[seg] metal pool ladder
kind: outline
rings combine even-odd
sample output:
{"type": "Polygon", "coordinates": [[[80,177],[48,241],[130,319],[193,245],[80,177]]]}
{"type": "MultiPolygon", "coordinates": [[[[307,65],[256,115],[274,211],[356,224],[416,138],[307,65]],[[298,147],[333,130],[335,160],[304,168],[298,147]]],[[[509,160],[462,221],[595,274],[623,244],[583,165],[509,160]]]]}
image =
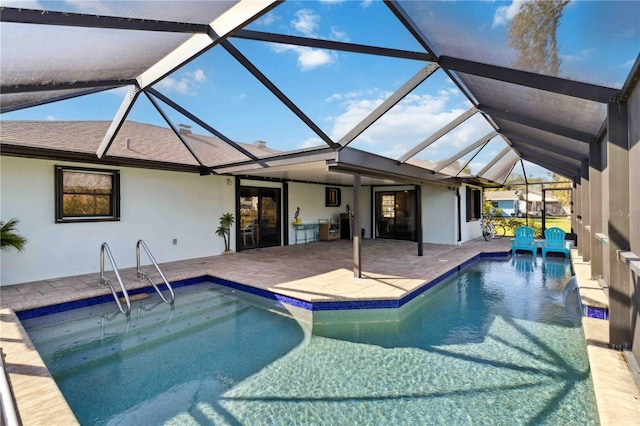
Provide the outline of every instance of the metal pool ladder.
{"type": "Polygon", "coordinates": [[[165,276],[162,272],[156,261],[148,248],[146,244],[143,240],[138,240],[136,247],[137,278],[141,280],[146,278],[150,282],[158,293],[162,300],[166,303],[173,305],[175,300],[175,295],[173,290],[171,286],[165,276]],[[169,291],[170,295],[170,300],[167,300],[163,294],[149,274],[145,273],[141,270],[140,261],[140,246],[144,249],[169,291]]]}
{"type": "Polygon", "coordinates": [[[105,241],[101,246],[100,253],[100,283],[103,285],[108,285],[112,293],[120,311],[127,316],[129,316],[131,309],[131,305],[128,293],[124,285],[108,245],[105,241]],[[126,306],[123,307],[112,282],[106,276],[104,272],[104,262],[105,252],[109,260],[116,276],[125,300],[126,306]]]}

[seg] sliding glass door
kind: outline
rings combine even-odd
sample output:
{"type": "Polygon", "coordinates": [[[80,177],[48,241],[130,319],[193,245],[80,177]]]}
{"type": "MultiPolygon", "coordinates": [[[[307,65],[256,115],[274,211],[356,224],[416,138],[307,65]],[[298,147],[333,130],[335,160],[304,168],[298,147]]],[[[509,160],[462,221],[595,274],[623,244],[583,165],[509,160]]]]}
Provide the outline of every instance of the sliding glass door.
{"type": "Polygon", "coordinates": [[[263,247],[279,246],[281,242],[280,205],[280,188],[273,188],[240,187],[240,218],[239,225],[240,235],[238,245],[240,250],[252,248],[263,247]]]}
{"type": "Polygon", "coordinates": [[[385,238],[416,241],[416,194],[414,190],[398,191],[376,192],[376,238],[385,238]]]}

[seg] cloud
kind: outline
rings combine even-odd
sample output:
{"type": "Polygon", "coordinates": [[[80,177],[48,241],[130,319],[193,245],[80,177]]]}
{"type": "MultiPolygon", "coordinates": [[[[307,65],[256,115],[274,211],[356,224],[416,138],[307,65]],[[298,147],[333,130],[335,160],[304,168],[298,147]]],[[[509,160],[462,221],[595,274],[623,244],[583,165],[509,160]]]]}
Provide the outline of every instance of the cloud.
{"type": "Polygon", "coordinates": [[[232,101],[240,101],[245,99],[246,98],[246,94],[245,93],[242,93],[232,96],[232,101]]]}
{"type": "Polygon", "coordinates": [[[300,48],[298,54],[298,64],[302,70],[308,70],[316,68],[325,65],[330,64],[334,62],[336,57],[333,53],[328,51],[308,48],[300,48]]]}
{"type": "Polygon", "coordinates": [[[324,102],[329,103],[336,101],[351,99],[356,99],[360,97],[378,93],[378,89],[369,89],[366,94],[360,91],[353,91],[345,93],[335,93],[326,98],[324,102]]]}
{"type": "MultiPolygon", "coordinates": [[[[275,53],[283,53],[290,52],[296,54],[298,66],[302,71],[307,71],[320,67],[336,63],[338,59],[337,52],[301,46],[285,45],[272,43],[270,46],[275,53]]],[[[290,22],[295,32],[299,33],[303,36],[311,38],[322,38],[319,34],[321,16],[309,9],[300,9],[295,14],[295,19],[290,22]]],[[[333,26],[330,30],[331,39],[347,42],[349,41],[349,37],[347,33],[333,26]]],[[[325,3],[338,3],[338,1],[325,1],[325,3]]]]}
{"type": "Polygon", "coordinates": [[[49,115],[46,117],[46,121],[58,121],[58,118],[54,117],[56,116],[49,115]]]}
{"type": "Polygon", "coordinates": [[[34,0],[3,0],[0,6],[5,7],[10,7],[28,9],[46,9],[46,7],[42,6],[38,1],[34,0]]]}
{"type": "Polygon", "coordinates": [[[157,88],[167,92],[188,95],[195,95],[197,92],[197,87],[203,82],[207,81],[206,75],[202,69],[195,69],[197,70],[183,72],[179,78],[175,77],[165,77],[164,79],[157,83],[157,88]]]}
{"type": "Polygon", "coordinates": [[[511,4],[507,6],[500,6],[496,11],[493,22],[492,27],[504,26],[508,25],[515,16],[520,10],[522,4],[531,0],[514,0],[511,4]]]}
{"type": "Polygon", "coordinates": [[[338,30],[337,28],[333,27],[332,26],[331,31],[332,39],[337,41],[348,42],[350,41],[348,34],[344,31],[338,30]]]}
{"type": "Polygon", "coordinates": [[[66,0],[65,3],[75,8],[82,13],[91,13],[99,15],[114,15],[114,13],[109,2],[99,1],[74,0],[73,0],[66,0]]]}
{"type": "Polygon", "coordinates": [[[316,147],[325,145],[324,141],[317,137],[310,137],[299,144],[298,148],[301,149],[316,147]]]}
{"type": "Polygon", "coordinates": [[[197,82],[202,82],[206,81],[206,75],[205,75],[203,70],[201,69],[197,69],[192,73],[193,77],[193,79],[197,82]]]}
{"type": "Polygon", "coordinates": [[[319,27],[320,16],[308,9],[302,9],[296,12],[296,19],[290,22],[295,29],[297,31],[308,37],[316,37],[317,35],[316,31],[319,27]]]}
{"type": "Polygon", "coordinates": [[[259,25],[265,26],[269,26],[279,20],[279,17],[274,13],[276,12],[271,11],[266,14],[257,20],[256,23],[259,25]]]}
{"type": "Polygon", "coordinates": [[[295,53],[297,56],[297,61],[298,65],[304,72],[322,66],[334,63],[337,59],[337,55],[333,52],[301,46],[286,45],[272,44],[271,47],[276,53],[291,52],[295,53]]]}

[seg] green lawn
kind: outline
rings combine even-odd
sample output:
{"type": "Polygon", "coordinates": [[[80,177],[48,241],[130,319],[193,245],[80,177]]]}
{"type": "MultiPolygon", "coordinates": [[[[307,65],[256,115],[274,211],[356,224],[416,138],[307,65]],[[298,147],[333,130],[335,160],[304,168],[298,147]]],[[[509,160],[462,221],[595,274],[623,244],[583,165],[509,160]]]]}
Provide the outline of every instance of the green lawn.
{"type": "MultiPolygon", "coordinates": [[[[561,228],[567,233],[571,233],[571,225],[570,216],[562,217],[554,216],[546,218],[546,228],[557,227],[561,228]]],[[[510,219],[501,220],[499,219],[495,220],[496,223],[500,223],[505,226],[506,236],[513,236],[515,227],[526,224],[526,220],[523,218],[512,218],[510,219]]],[[[536,230],[536,238],[542,238],[542,218],[538,217],[529,217],[528,221],[528,225],[536,230]]]]}
{"type": "Polygon", "coordinates": [[[562,229],[567,233],[571,233],[571,224],[570,217],[566,216],[561,217],[546,217],[546,227],[549,228],[554,227],[558,227],[562,229]]]}

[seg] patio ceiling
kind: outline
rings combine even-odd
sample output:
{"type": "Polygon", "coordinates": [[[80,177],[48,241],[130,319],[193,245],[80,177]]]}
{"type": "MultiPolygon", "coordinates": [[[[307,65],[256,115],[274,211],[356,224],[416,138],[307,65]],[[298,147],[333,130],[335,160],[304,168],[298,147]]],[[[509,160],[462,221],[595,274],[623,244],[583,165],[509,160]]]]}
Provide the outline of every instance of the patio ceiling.
{"type": "MultiPolygon", "coordinates": [[[[576,52],[591,47],[600,67],[578,71],[542,66],[555,58],[543,57],[523,62],[526,52],[511,48],[508,40],[491,38],[473,19],[472,13],[460,13],[455,2],[423,1],[388,1],[373,7],[385,7],[414,43],[398,49],[383,39],[379,44],[329,40],[323,38],[257,31],[259,19],[286,6],[287,2],[251,1],[109,2],[106,14],[96,14],[96,2],[39,2],[44,10],[7,7],[1,8],[1,71],[0,104],[3,120],[12,118],[10,113],[54,102],[62,102],[119,88],[129,89],[109,119],[113,119],[95,153],[97,158],[106,157],[134,108],[142,101],[157,112],[194,159],[195,165],[210,172],[339,183],[351,182],[331,172],[358,173],[370,177],[369,183],[437,181],[445,184],[455,179],[490,185],[502,184],[523,159],[574,180],[580,175],[581,162],[588,157],[589,144],[599,143],[606,128],[607,105],[625,97],[629,87],[639,77],[640,37],[637,29],[629,44],[619,44],[615,50],[572,42],[576,52]],[[341,134],[326,131],[312,112],[312,105],[294,100],[295,94],[286,90],[287,83],[268,76],[282,58],[275,54],[269,63],[250,59],[251,47],[255,44],[368,56],[411,64],[414,73],[394,76],[403,80],[381,102],[371,106],[341,134]],[[283,153],[261,157],[227,134],[234,131],[215,121],[216,116],[165,94],[162,85],[183,67],[217,52],[231,58],[280,104],[280,109],[265,111],[277,123],[283,110],[313,133],[321,148],[304,150],[273,147],[283,153]],[[469,108],[437,129],[424,134],[402,153],[382,153],[371,147],[392,144],[388,139],[367,145],[358,138],[394,114],[411,94],[417,93],[436,78],[446,78],[465,99],[469,108]],[[236,151],[233,162],[213,164],[191,147],[178,128],[184,121],[220,139],[236,151]],[[480,135],[456,144],[457,131],[480,135]],[[471,169],[468,164],[483,155],[486,159],[481,168],[471,169]],[[436,150],[445,142],[457,146],[453,151],[436,150]]],[[[610,38],[610,29],[619,27],[621,17],[640,18],[640,2],[581,2],[586,10],[579,27],[602,32],[596,36],[610,38]]],[[[225,104],[223,100],[211,99],[211,103],[225,104]]],[[[371,24],[371,33],[382,30],[371,24]]]]}

